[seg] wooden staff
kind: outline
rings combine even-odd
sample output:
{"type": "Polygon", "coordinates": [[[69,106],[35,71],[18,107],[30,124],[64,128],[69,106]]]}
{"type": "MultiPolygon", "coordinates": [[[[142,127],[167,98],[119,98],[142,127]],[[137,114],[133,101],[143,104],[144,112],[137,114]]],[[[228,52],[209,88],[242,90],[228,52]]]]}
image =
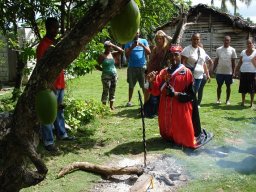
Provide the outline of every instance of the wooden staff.
{"type": "Polygon", "coordinates": [[[138,92],[140,104],[140,111],[142,120],[143,140],[144,157],[144,167],[146,167],[146,157],[147,153],[146,146],[146,139],[145,128],[144,115],[143,104],[141,94],[139,90],[138,92]]]}

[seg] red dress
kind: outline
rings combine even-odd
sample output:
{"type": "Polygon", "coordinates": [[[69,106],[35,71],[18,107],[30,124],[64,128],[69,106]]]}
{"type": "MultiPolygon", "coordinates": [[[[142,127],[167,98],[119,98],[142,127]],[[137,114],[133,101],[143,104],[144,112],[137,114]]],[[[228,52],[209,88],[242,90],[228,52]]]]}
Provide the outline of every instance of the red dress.
{"type": "Polygon", "coordinates": [[[166,89],[167,81],[169,81],[169,84],[174,88],[175,92],[185,93],[188,88],[193,82],[193,78],[192,74],[189,69],[187,69],[184,65],[180,65],[171,75],[168,68],[163,69],[157,76],[155,81],[150,91],[154,95],[160,95],[159,113],[158,117],[160,132],[161,136],[165,139],[174,141],[177,144],[182,145],[186,147],[195,148],[196,145],[192,120],[192,101],[184,102],[180,102],[177,97],[171,97],[166,94],[166,89]]]}

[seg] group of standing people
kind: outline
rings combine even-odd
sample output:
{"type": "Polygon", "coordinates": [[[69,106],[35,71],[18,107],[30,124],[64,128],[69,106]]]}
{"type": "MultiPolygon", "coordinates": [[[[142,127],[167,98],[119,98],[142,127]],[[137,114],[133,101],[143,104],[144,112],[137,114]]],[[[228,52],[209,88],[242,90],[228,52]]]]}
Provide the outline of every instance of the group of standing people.
{"type": "Polygon", "coordinates": [[[127,70],[127,81],[129,85],[128,92],[128,101],[126,105],[128,107],[132,106],[132,102],[131,102],[133,94],[134,88],[137,82],[143,91],[144,95],[146,95],[144,87],[146,65],[147,61],[147,57],[151,52],[149,45],[147,40],[139,37],[141,32],[138,30],[135,35],[133,41],[129,42],[124,46],[124,50],[116,45],[113,44],[109,41],[105,42],[104,45],[105,49],[104,53],[99,56],[98,61],[97,69],[102,71],[102,79],[103,91],[101,100],[103,104],[106,104],[108,98],[110,105],[111,110],[114,110],[113,104],[115,96],[115,91],[117,78],[115,64],[113,57],[115,53],[120,55],[124,52],[126,57],[128,60],[128,64],[129,66],[127,70]],[[113,80],[109,79],[111,78],[106,79],[106,72],[110,67],[112,71],[111,74],[113,80]],[[107,55],[111,59],[111,63],[106,64],[107,55]],[[113,52],[112,48],[115,49],[113,52]]]}
{"type": "Polygon", "coordinates": [[[206,82],[211,80],[210,74],[215,73],[217,84],[217,104],[221,104],[221,94],[222,86],[225,82],[226,88],[226,105],[230,105],[231,84],[233,83],[233,78],[237,76],[239,70],[241,71],[240,79],[239,92],[242,93],[242,106],[244,106],[246,93],[250,93],[251,99],[251,106],[253,105],[254,93],[256,89],[255,82],[256,66],[256,56],[252,40],[247,40],[247,49],[242,51],[239,63],[235,66],[235,60],[237,57],[235,49],[230,46],[231,36],[225,36],[223,46],[216,49],[216,57],[214,61],[207,55],[200,41],[202,36],[198,33],[193,34],[191,38],[191,44],[183,49],[177,45],[170,45],[171,37],[167,36],[164,32],[160,30],[155,35],[155,46],[151,51],[145,38],[139,44],[138,32],[134,40],[125,45],[125,53],[128,61],[127,78],[129,85],[129,93],[127,106],[132,106],[131,102],[133,90],[137,80],[143,91],[145,100],[144,109],[145,116],[152,117],[158,115],[160,133],[163,138],[174,141],[177,144],[193,148],[197,148],[211,140],[213,136],[213,134],[202,129],[200,121],[199,110],[203,92],[203,88],[206,82]],[[147,67],[146,64],[147,56],[149,54],[147,67]]]}
{"type": "MultiPolygon", "coordinates": [[[[105,106],[109,100],[111,110],[114,110],[114,104],[117,79],[117,71],[115,65],[115,57],[124,53],[128,62],[127,77],[127,81],[129,85],[127,107],[132,106],[132,98],[135,85],[138,82],[144,94],[144,111],[147,117],[153,117],[158,115],[160,134],[164,139],[171,140],[175,143],[186,147],[197,148],[203,145],[212,139],[213,134],[201,128],[199,112],[200,103],[202,99],[203,88],[206,82],[210,80],[210,71],[215,71],[217,84],[217,104],[221,104],[221,90],[225,81],[226,86],[226,104],[230,106],[230,100],[231,86],[234,77],[240,76],[240,80],[239,91],[242,95],[242,101],[241,105],[245,106],[245,95],[249,92],[251,100],[249,105],[252,106],[254,101],[254,94],[256,90],[256,52],[252,40],[247,40],[247,49],[242,51],[238,65],[235,67],[236,52],[234,48],[230,46],[231,39],[230,36],[225,36],[223,46],[217,48],[214,63],[206,53],[200,41],[201,37],[199,33],[193,34],[191,38],[191,44],[184,48],[178,45],[170,45],[171,37],[160,30],[156,33],[154,41],[156,45],[151,51],[147,40],[139,37],[141,32],[137,31],[134,40],[126,44],[123,49],[108,41],[104,43],[104,52],[99,56],[97,69],[102,70],[102,78],[103,89],[101,101],[105,106]]],[[[74,137],[69,137],[66,131],[63,109],[63,102],[65,83],[63,69],[52,86],[59,106],[56,121],[50,125],[42,125],[42,130],[43,142],[46,150],[51,151],[57,151],[54,143],[53,130],[56,129],[58,137],[63,140],[74,140],[74,137]]],[[[43,57],[50,46],[55,44],[58,27],[58,21],[54,18],[48,18],[45,24],[46,30],[46,34],[37,47],[37,62],[43,57]]]]}
{"type": "Polygon", "coordinates": [[[231,85],[236,77],[240,79],[239,86],[239,92],[242,96],[241,106],[245,106],[245,97],[248,92],[250,95],[250,107],[254,106],[253,105],[255,92],[256,92],[256,53],[253,39],[246,40],[246,44],[247,48],[241,52],[238,64],[236,65],[235,59],[237,58],[236,50],[230,46],[231,40],[231,36],[225,36],[223,46],[217,48],[216,53],[216,58],[214,62],[214,66],[213,70],[216,74],[217,88],[217,99],[216,103],[221,105],[221,98],[222,86],[225,81],[226,89],[226,105],[230,105],[231,85]]]}
{"type": "MultiPolygon", "coordinates": [[[[146,39],[139,38],[139,30],[136,34],[135,39],[125,45],[125,54],[128,61],[127,77],[127,81],[129,85],[127,106],[132,106],[131,100],[132,98],[134,86],[138,82],[144,94],[145,105],[144,106],[144,111],[146,115],[152,117],[158,115],[160,132],[161,136],[166,139],[174,141],[174,143],[193,148],[197,148],[211,140],[214,134],[205,131],[201,126],[196,96],[198,90],[204,74],[206,74],[206,78],[209,78],[209,72],[205,63],[207,57],[205,51],[198,45],[200,41],[200,34],[193,36],[193,40],[195,48],[186,48],[182,51],[181,46],[170,46],[171,37],[166,35],[163,31],[159,30],[155,36],[155,41],[156,45],[151,51],[146,39]],[[194,88],[194,83],[195,77],[191,71],[181,63],[181,56],[183,52],[187,57],[182,58],[189,62],[196,63],[197,67],[194,67],[198,77],[198,87],[196,91],[194,88]],[[192,50],[197,52],[200,48],[200,56],[193,56],[196,58],[194,62],[190,54],[192,50]],[[147,56],[149,61],[147,67],[147,56]]],[[[104,92],[104,83],[102,80],[103,86],[103,94],[104,92]]],[[[109,100],[111,95],[109,91],[109,100]]],[[[98,62],[103,66],[101,61],[98,62]]],[[[102,72],[102,77],[105,75],[102,72]]]]}

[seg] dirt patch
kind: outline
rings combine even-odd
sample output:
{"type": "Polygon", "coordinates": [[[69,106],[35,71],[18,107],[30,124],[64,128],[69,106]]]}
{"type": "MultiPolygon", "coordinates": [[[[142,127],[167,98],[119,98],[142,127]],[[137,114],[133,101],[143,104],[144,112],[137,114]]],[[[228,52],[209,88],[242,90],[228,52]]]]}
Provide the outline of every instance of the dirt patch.
{"type": "MultiPolygon", "coordinates": [[[[169,155],[147,155],[147,166],[145,169],[145,173],[151,175],[153,178],[147,191],[154,192],[168,192],[177,191],[177,188],[184,185],[188,182],[189,178],[185,171],[182,167],[173,156],[169,155]]],[[[120,191],[124,192],[128,192],[138,179],[138,175],[121,175],[119,176],[115,175],[108,179],[103,179],[92,188],[90,192],[120,192],[120,191]]],[[[113,165],[121,167],[132,166],[143,166],[144,164],[143,156],[134,156],[131,158],[126,158],[120,159],[120,157],[114,162],[108,165],[114,166],[113,165]]]]}

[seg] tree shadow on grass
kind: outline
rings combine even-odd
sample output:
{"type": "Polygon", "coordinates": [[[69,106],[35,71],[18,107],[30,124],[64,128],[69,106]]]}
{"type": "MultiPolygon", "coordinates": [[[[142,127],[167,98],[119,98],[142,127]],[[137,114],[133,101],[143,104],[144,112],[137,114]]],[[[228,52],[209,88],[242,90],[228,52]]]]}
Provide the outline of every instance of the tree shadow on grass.
{"type": "Polygon", "coordinates": [[[226,146],[222,146],[211,148],[207,148],[203,149],[198,152],[196,151],[195,155],[197,155],[201,153],[205,153],[210,156],[217,158],[222,158],[221,159],[217,161],[217,165],[221,167],[221,168],[232,169],[237,172],[243,174],[247,175],[252,174],[256,174],[256,147],[250,147],[246,149],[243,149],[232,146],[224,145],[226,146]],[[235,161],[240,157],[245,157],[240,161],[235,161]],[[224,158],[228,157],[228,160],[224,159],[224,158]],[[246,155],[241,155],[241,154],[245,154],[246,155]],[[233,161],[231,160],[229,159],[233,159],[233,161]],[[246,157],[243,156],[247,155],[246,156],[246,157]]]}
{"type": "MultiPolygon", "coordinates": [[[[242,153],[256,156],[256,147],[249,148],[246,150],[241,149],[231,146],[214,146],[215,144],[211,141],[205,145],[198,149],[193,149],[180,146],[173,143],[165,140],[160,137],[154,137],[156,138],[151,138],[147,140],[146,141],[146,147],[148,152],[151,151],[162,151],[166,149],[176,150],[180,150],[183,152],[188,156],[199,156],[205,154],[208,156],[215,158],[221,158],[223,159],[231,155],[231,153],[242,153]]],[[[130,142],[121,144],[109,151],[105,153],[105,155],[109,155],[113,154],[118,155],[125,155],[130,154],[134,155],[139,154],[144,152],[143,143],[140,141],[133,141],[135,142],[130,142]]],[[[255,169],[256,167],[256,160],[255,162],[255,169]]],[[[256,168],[255,171],[256,173],[256,168]]]]}
{"type": "MultiPolygon", "coordinates": [[[[174,143],[165,140],[160,137],[155,137],[157,138],[151,138],[146,140],[146,147],[147,151],[161,151],[167,149],[175,149],[187,151],[193,151],[193,149],[185,148],[180,147],[182,146],[175,145],[174,143]]],[[[119,145],[113,149],[105,153],[105,155],[115,154],[116,155],[121,155],[132,154],[134,155],[139,154],[144,152],[143,142],[135,141],[133,142],[124,143],[120,145],[119,145]]]]}
{"type": "Polygon", "coordinates": [[[224,158],[228,156],[230,152],[230,147],[226,146],[215,147],[211,147],[210,148],[211,144],[208,144],[199,149],[195,150],[191,152],[189,152],[188,150],[187,155],[193,156],[197,156],[201,154],[207,154],[209,156],[217,158],[224,158]]]}
{"type": "Polygon", "coordinates": [[[238,122],[243,121],[245,121],[249,123],[255,124],[256,122],[256,116],[255,118],[251,117],[248,118],[244,117],[226,117],[227,120],[232,121],[238,122]],[[249,122],[250,121],[252,122],[249,122]]]}
{"type": "Polygon", "coordinates": [[[247,175],[254,174],[256,174],[256,157],[254,156],[249,156],[238,162],[226,160],[219,160],[217,163],[220,167],[225,168],[234,169],[236,172],[247,175]]]}
{"type": "Polygon", "coordinates": [[[116,113],[116,116],[121,117],[132,118],[137,119],[141,118],[140,112],[140,108],[136,108],[126,107],[120,111],[116,113]]]}
{"type": "Polygon", "coordinates": [[[241,111],[249,109],[251,107],[249,106],[232,105],[230,105],[228,106],[224,104],[225,105],[221,104],[223,105],[215,104],[203,104],[200,106],[205,107],[211,107],[212,109],[229,110],[239,110],[242,117],[233,117],[229,116],[225,117],[227,120],[232,121],[238,122],[241,121],[251,121],[252,124],[256,124],[256,116],[254,117],[243,117],[243,112],[241,111]]]}
{"type": "Polygon", "coordinates": [[[213,109],[229,110],[245,110],[249,108],[250,107],[246,107],[239,105],[241,104],[233,104],[229,105],[223,104],[208,103],[206,104],[202,104],[199,106],[204,107],[209,107],[213,109]]]}
{"type": "MultiPolygon", "coordinates": [[[[94,135],[96,130],[94,129],[83,128],[76,131],[76,133],[72,135],[76,137],[76,139],[72,141],[66,141],[55,139],[55,145],[60,149],[59,152],[50,152],[44,149],[42,142],[41,141],[38,147],[38,151],[42,156],[44,160],[48,160],[52,158],[52,156],[63,156],[69,153],[78,154],[80,149],[88,149],[92,148],[96,146],[100,146],[104,145],[104,139],[99,140],[93,139],[90,137],[94,135]]],[[[71,133],[69,133],[67,134],[71,135],[71,133]]]]}

